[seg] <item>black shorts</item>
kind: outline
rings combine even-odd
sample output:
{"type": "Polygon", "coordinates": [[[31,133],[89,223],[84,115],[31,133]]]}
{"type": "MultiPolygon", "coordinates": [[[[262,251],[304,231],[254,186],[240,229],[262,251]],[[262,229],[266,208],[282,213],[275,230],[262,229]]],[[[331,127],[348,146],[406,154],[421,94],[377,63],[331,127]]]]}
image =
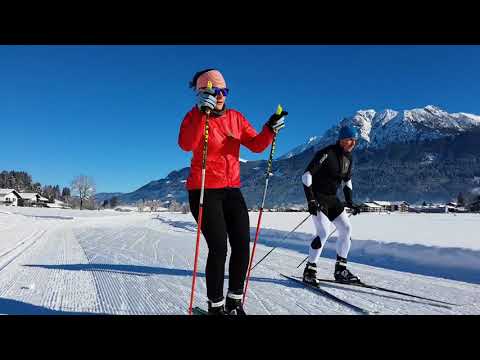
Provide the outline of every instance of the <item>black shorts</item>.
{"type": "Polygon", "coordinates": [[[344,204],[340,201],[336,195],[315,194],[316,199],[318,202],[321,210],[327,217],[331,221],[335,220],[344,210],[344,204]]]}

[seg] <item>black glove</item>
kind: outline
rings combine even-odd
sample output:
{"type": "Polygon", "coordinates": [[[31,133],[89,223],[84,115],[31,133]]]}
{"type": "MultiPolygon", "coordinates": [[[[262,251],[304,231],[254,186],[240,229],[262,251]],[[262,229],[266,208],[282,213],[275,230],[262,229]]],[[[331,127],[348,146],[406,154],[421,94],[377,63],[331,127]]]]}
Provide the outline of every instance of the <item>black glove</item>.
{"type": "Polygon", "coordinates": [[[360,213],[361,212],[361,208],[360,205],[355,204],[351,202],[348,202],[344,205],[347,207],[351,209],[352,211],[352,215],[354,216],[360,213]]]}
{"type": "Polygon", "coordinates": [[[282,111],[281,114],[276,114],[276,113],[271,116],[266,124],[268,126],[273,130],[271,131],[275,131],[277,132],[285,126],[284,116],[285,117],[289,113],[285,111],[282,111]]]}
{"type": "Polygon", "coordinates": [[[319,210],[319,205],[317,201],[315,200],[310,200],[308,203],[308,212],[312,215],[316,216],[319,210]]]}

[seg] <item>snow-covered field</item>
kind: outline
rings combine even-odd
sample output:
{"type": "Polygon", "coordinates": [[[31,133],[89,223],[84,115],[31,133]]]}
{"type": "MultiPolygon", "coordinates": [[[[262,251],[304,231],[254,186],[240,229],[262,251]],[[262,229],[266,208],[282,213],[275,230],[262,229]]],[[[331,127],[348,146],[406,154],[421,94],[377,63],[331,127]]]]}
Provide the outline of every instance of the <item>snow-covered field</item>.
{"type": "MultiPolygon", "coordinates": [[[[112,211],[89,211],[0,207],[0,314],[186,314],[190,292],[196,227],[191,216],[178,213],[124,213],[112,211]]],[[[362,214],[351,218],[354,228],[350,267],[366,282],[459,304],[451,306],[368,289],[351,288],[336,284],[325,284],[324,288],[339,297],[379,314],[480,314],[480,285],[473,283],[480,283],[480,239],[476,232],[480,216],[472,214],[453,215],[449,214],[362,214]],[[430,272],[443,278],[423,275],[430,272]]],[[[279,276],[280,272],[300,275],[303,269],[295,269],[307,252],[313,227],[309,220],[285,242],[279,240],[305,217],[306,213],[265,213],[256,259],[260,259],[272,246],[279,246],[266,260],[253,271],[245,309],[250,314],[357,314],[352,310],[279,276]]],[[[206,295],[204,270],[207,248],[202,241],[195,303],[205,307],[206,295]]],[[[331,239],[319,264],[322,277],[332,277],[335,234],[331,239]]],[[[251,229],[253,234],[258,214],[251,213],[251,229]]]]}
{"type": "MultiPolygon", "coordinates": [[[[480,284],[480,235],[478,231],[480,223],[480,214],[450,214],[376,213],[363,213],[350,218],[353,227],[352,242],[349,259],[364,264],[469,282],[480,284]]],[[[265,213],[262,220],[263,227],[269,230],[264,232],[262,242],[269,245],[284,247],[307,253],[314,229],[313,223],[309,220],[298,229],[294,236],[284,241],[276,241],[289,231],[309,215],[304,213],[265,213]]],[[[333,259],[335,255],[335,243],[336,235],[334,232],[324,251],[323,255],[333,259]]],[[[256,225],[257,214],[253,214],[252,219],[256,225]]]]}

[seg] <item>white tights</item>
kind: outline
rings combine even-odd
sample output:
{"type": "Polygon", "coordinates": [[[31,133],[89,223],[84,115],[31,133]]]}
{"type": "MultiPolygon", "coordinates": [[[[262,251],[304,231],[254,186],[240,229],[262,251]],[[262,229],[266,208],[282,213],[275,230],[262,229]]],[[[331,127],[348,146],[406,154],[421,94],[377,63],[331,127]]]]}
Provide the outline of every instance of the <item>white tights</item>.
{"type": "Polygon", "coordinates": [[[351,244],[351,224],[345,210],[340,215],[331,222],[323,212],[319,212],[316,216],[312,216],[316,230],[316,234],[320,241],[322,246],[315,250],[310,244],[309,251],[309,257],[308,261],[315,264],[318,260],[329,235],[334,231],[333,227],[337,228],[336,229],[338,239],[336,243],[337,255],[347,259],[351,244]]]}

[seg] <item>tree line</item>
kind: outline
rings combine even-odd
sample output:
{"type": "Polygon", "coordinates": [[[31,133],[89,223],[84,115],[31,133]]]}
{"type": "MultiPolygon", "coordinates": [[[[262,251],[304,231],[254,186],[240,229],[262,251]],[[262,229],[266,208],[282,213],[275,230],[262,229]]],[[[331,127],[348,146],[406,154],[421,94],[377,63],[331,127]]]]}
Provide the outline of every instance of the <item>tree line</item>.
{"type": "Polygon", "coordinates": [[[34,182],[30,174],[23,171],[4,171],[0,172],[0,188],[14,189],[19,192],[30,192],[37,193],[52,202],[56,200],[60,200],[74,207],[93,209],[95,206],[96,185],[92,177],[81,175],[75,177],[72,181],[70,187],[65,187],[60,191],[60,185],[43,185],[38,182],[34,182]]]}
{"type": "Polygon", "coordinates": [[[34,182],[31,175],[23,171],[2,171],[0,174],[0,188],[14,189],[20,192],[28,192],[37,193],[46,198],[51,202],[55,200],[68,201],[71,196],[71,189],[68,187],[64,187],[61,191],[59,185],[46,185],[42,186],[42,184],[38,182],[34,182]]]}

